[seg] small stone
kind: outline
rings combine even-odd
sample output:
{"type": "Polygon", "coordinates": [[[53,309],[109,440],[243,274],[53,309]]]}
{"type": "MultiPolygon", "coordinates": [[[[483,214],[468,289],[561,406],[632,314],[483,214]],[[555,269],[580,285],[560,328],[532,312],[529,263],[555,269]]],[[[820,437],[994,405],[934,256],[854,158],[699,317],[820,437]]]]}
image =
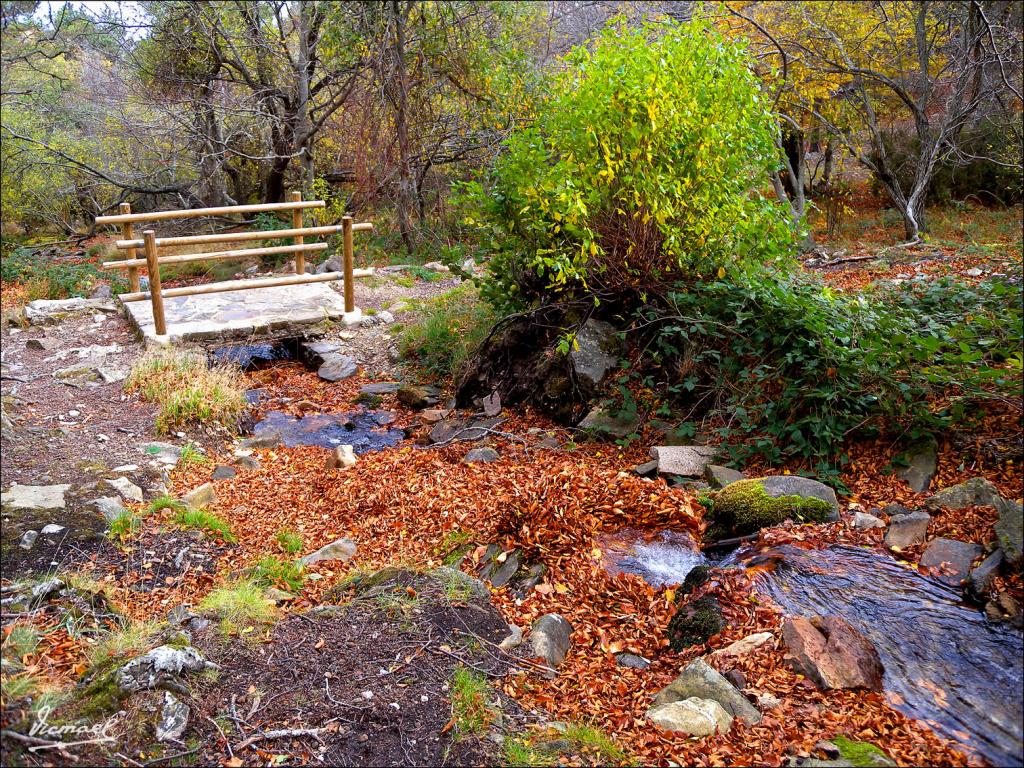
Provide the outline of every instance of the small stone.
{"type": "Polygon", "coordinates": [[[501,413],[502,407],[500,395],[496,390],[482,400],[482,406],[484,415],[490,417],[498,416],[501,413]]]}
{"type": "Polygon", "coordinates": [[[869,640],[842,618],[835,616],[787,617],[783,624],[783,638],[787,648],[789,661],[796,670],[811,679],[822,689],[866,688],[877,691],[882,689],[883,667],[877,651],[869,640]]]}
{"type": "Polygon", "coordinates": [[[352,558],[356,551],[356,544],[350,538],[340,538],[335,541],[300,559],[300,562],[304,567],[322,561],[337,560],[342,562],[346,562],[352,558]]]}
{"type": "Polygon", "coordinates": [[[193,509],[200,509],[205,508],[216,502],[216,493],[214,485],[209,482],[202,484],[183,496],[181,500],[188,506],[193,509]]]}
{"type": "Polygon", "coordinates": [[[565,619],[557,613],[549,613],[535,621],[530,631],[530,641],[534,654],[538,657],[543,658],[550,668],[556,668],[562,664],[568,651],[573,630],[572,625],[565,619]]]}
{"type": "Polygon", "coordinates": [[[60,343],[58,339],[43,336],[45,337],[35,338],[26,340],[26,348],[47,351],[54,349],[59,346],[60,343]]]}
{"type": "Polygon", "coordinates": [[[931,518],[925,511],[917,511],[907,514],[891,516],[889,527],[884,540],[886,546],[893,549],[901,549],[925,542],[927,531],[931,518]]]}
{"type": "Polygon", "coordinates": [[[250,456],[240,456],[236,458],[235,464],[244,469],[258,469],[260,465],[259,461],[250,456]]]}
{"type": "Polygon", "coordinates": [[[200,672],[206,669],[220,669],[217,665],[205,660],[197,650],[191,647],[179,648],[163,645],[129,661],[116,671],[115,680],[123,693],[132,693],[155,688],[184,688],[181,677],[188,672],[200,672]]]}
{"type": "Polygon", "coordinates": [[[959,586],[967,576],[974,560],[981,555],[983,551],[981,545],[952,539],[940,538],[930,542],[923,553],[920,562],[921,566],[930,569],[934,569],[936,578],[952,586],[959,586]]]}
{"type": "Polygon", "coordinates": [[[155,729],[156,741],[179,741],[187,728],[190,711],[189,707],[181,701],[168,690],[164,694],[164,703],[161,713],[161,718],[155,729]]]}
{"type": "Polygon", "coordinates": [[[731,669],[727,671],[722,675],[735,687],[739,690],[746,688],[747,682],[745,675],[739,670],[735,669],[731,669]]]}
{"type": "Polygon", "coordinates": [[[515,648],[522,644],[523,640],[523,633],[521,628],[511,623],[509,627],[510,634],[501,641],[498,646],[502,650],[508,651],[515,648]]]}
{"type": "Polygon", "coordinates": [[[212,474],[212,480],[222,480],[234,478],[237,474],[235,469],[233,467],[226,465],[218,465],[214,470],[212,474]]]}
{"type": "Polygon", "coordinates": [[[684,700],[671,702],[651,707],[646,714],[647,719],[663,729],[681,732],[694,736],[708,736],[718,733],[725,733],[731,728],[733,717],[716,701],[695,697],[691,697],[684,700]]]}
{"type": "Polygon", "coordinates": [[[331,452],[326,465],[328,470],[349,468],[355,465],[359,461],[355,455],[353,446],[349,445],[342,445],[337,447],[331,452]]]}
{"type": "Polygon", "coordinates": [[[687,666],[678,677],[656,695],[653,702],[655,706],[696,697],[713,700],[721,706],[733,717],[737,717],[750,724],[758,724],[761,720],[761,713],[726,678],[711,667],[702,659],[696,659],[687,666]]]}
{"type": "Polygon", "coordinates": [[[110,438],[106,435],[101,433],[96,435],[96,437],[97,441],[102,443],[107,442],[108,442],[110,438]]]}
{"type": "Polygon", "coordinates": [[[712,657],[729,656],[737,657],[746,655],[763,645],[773,640],[774,636],[769,632],[759,632],[747,636],[730,644],[724,648],[716,650],[712,653],[712,657]]]}
{"type": "Polygon", "coordinates": [[[47,485],[41,486],[21,485],[14,482],[7,491],[0,493],[0,504],[5,509],[31,511],[61,510],[65,508],[65,494],[70,488],[70,484],[47,485]]]}
{"type": "Polygon", "coordinates": [[[182,450],[179,446],[173,444],[161,442],[153,442],[140,445],[140,448],[143,453],[160,464],[170,467],[176,466],[180,458],[182,450]]]}
{"type": "Polygon", "coordinates": [[[107,522],[112,522],[125,514],[126,510],[119,498],[113,497],[102,497],[94,500],[92,503],[103,515],[107,522]]]}
{"type": "Polygon", "coordinates": [[[362,386],[360,390],[360,394],[367,395],[378,395],[393,394],[397,393],[402,386],[402,382],[378,382],[362,386]]]}
{"type": "Polygon", "coordinates": [[[906,482],[914,492],[923,492],[927,490],[937,470],[938,446],[936,439],[932,438],[912,446],[908,452],[910,456],[908,466],[897,471],[898,476],[906,482]]]}
{"type": "Polygon", "coordinates": [[[859,511],[855,513],[852,523],[852,528],[860,530],[866,530],[876,528],[884,528],[885,524],[881,519],[872,514],[859,511]]]}
{"type": "Polygon", "coordinates": [[[444,409],[428,409],[423,411],[418,415],[422,423],[430,425],[438,423],[447,418],[451,411],[444,409]]]}
{"type": "Polygon", "coordinates": [[[638,655],[626,652],[615,654],[616,661],[619,665],[624,667],[642,670],[648,668],[651,662],[647,659],[638,655]]]}
{"type": "Polygon", "coordinates": [[[964,271],[964,275],[971,277],[979,277],[984,273],[981,269],[976,267],[972,267],[964,271]]]}
{"type": "Polygon", "coordinates": [[[979,565],[972,569],[970,576],[971,589],[977,597],[981,597],[987,594],[991,581],[997,573],[999,567],[1003,561],[1004,555],[1002,549],[997,549],[986,557],[979,565]]]}
{"type": "Polygon", "coordinates": [[[632,470],[633,473],[640,476],[649,476],[657,472],[658,466],[658,461],[656,459],[637,465],[632,470]]]}
{"type": "Polygon", "coordinates": [[[743,472],[724,466],[712,464],[708,464],[705,469],[704,475],[705,479],[712,488],[717,489],[721,489],[733,482],[746,479],[748,478],[743,472]]]}
{"type": "Polygon", "coordinates": [[[625,413],[613,413],[603,406],[597,406],[591,410],[577,426],[580,430],[590,431],[600,435],[618,438],[624,438],[637,432],[639,428],[639,419],[635,414],[625,413]]]}
{"type": "Polygon", "coordinates": [[[65,526],[60,525],[53,523],[51,523],[46,525],[41,529],[40,534],[45,536],[56,535],[61,533],[66,530],[65,526]]]}
{"type": "Polygon", "coordinates": [[[337,382],[351,377],[358,371],[358,364],[350,357],[339,354],[330,354],[325,356],[323,364],[317,370],[317,375],[324,380],[331,382],[337,382]]]}
{"type": "Polygon", "coordinates": [[[32,549],[38,537],[39,532],[32,530],[26,530],[23,534],[19,542],[19,547],[22,549],[27,551],[32,549]]]}
{"type": "Polygon", "coordinates": [[[488,463],[496,461],[500,459],[500,455],[495,449],[486,447],[472,449],[467,452],[463,460],[464,463],[488,463]]]}
{"type": "Polygon", "coordinates": [[[73,418],[75,418],[79,416],[81,412],[75,409],[73,409],[68,411],[68,415],[73,418]]]}
{"type": "Polygon", "coordinates": [[[690,446],[657,446],[650,449],[651,458],[658,461],[658,473],[664,475],[675,475],[687,477],[701,477],[712,461],[713,456],[718,450],[718,446],[698,445],[690,446]]]}

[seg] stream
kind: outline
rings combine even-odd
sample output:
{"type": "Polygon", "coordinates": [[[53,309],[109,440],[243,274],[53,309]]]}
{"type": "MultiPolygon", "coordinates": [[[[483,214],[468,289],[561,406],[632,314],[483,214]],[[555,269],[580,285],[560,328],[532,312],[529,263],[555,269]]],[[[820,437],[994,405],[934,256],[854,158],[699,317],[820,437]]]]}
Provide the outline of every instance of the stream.
{"type": "MultiPolygon", "coordinates": [[[[846,619],[874,644],[885,667],[884,686],[889,704],[998,766],[1024,766],[1022,724],[1024,713],[1022,658],[1024,643],[1021,632],[1002,625],[990,625],[980,611],[962,602],[957,591],[900,564],[889,556],[869,549],[835,546],[819,551],[785,546],[765,550],[745,549],[731,555],[718,566],[755,568],[755,588],[772,598],[787,615],[836,615],[846,619]]],[[[618,571],[636,573],[652,584],[678,583],[704,558],[686,542],[677,542],[675,533],[652,540],[636,539],[636,532],[626,531],[604,543],[618,571]]]]}
{"type": "Polygon", "coordinates": [[[332,413],[308,414],[300,418],[281,411],[269,411],[254,427],[254,434],[259,435],[264,432],[278,433],[284,446],[314,445],[330,449],[345,444],[352,445],[354,452],[359,455],[371,451],[397,446],[405,437],[403,430],[386,428],[394,419],[393,414],[383,411],[357,411],[346,413],[332,413]]]}

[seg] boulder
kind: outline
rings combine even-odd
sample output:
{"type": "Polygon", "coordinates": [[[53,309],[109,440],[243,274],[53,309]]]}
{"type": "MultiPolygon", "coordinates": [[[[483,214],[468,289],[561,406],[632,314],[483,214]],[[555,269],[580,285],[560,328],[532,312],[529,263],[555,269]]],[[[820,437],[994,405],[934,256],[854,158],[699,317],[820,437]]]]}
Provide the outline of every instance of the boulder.
{"type": "Polygon", "coordinates": [[[577,379],[586,386],[594,390],[598,389],[608,373],[618,365],[618,357],[615,353],[619,346],[614,329],[609,323],[589,318],[576,333],[573,348],[569,355],[577,379]]]}
{"type": "Polygon", "coordinates": [[[220,669],[217,665],[205,660],[198,650],[192,647],[178,648],[166,645],[151,650],[145,654],[130,661],[116,671],[115,680],[120,690],[127,694],[155,688],[165,688],[185,692],[180,678],[190,672],[200,672],[206,669],[220,669]]]}
{"type": "Polygon", "coordinates": [[[975,596],[982,597],[987,594],[992,579],[996,574],[1004,559],[1004,554],[1001,549],[997,549],[990,554],[977,566],[970,571],[970,587],[975,596]]]}
{"type": "Polygon", "coordinates": [[[932,438],[916,444],[909,449],[909,465],[897,471],[897,475],[903,479],[910,487],[914,491],[919,493],[927,491],[937,470],[938,446],[936,439],[932,438]]]}
{"type": "Polygon", "coordinates": [[[704,737],[717,733],[725,733],[731,728],[733,719],[725,709],[715,701],[696,697],[651,707],[646,714],[647,719],[659,727],[668,730],[682,732],[692,736],[704,737]]]}
{"type": "Polygon", "coordinates": [[[667,630],[667,635],[671,649],[678,652],[704,642],[725,628],[725,624],[720,605],[714,597],[705,596],[679,607],[669,623],[667,630]]]}
{"type": "Polygon", "coordinates": [[[973,478],[965,482],[942,490],[926,500],[926,506],[933,509],[944,508],[957,510],[974,505],[995,506],[1000,509],[1002,500],[996,487],[990,482],[983,478],[973,478]]]}
{"type": "Polygon", "coordinates": [[[664,475],[675,475],[694,478],[703,476],[718,448],[717,446],[697,445],[690,446],[658,446],[650,448],[650,456],[658,462],[658,473],[664,475]]]}
{"type": "Polygon", "coordinates": [[[842,618],[834,616],[814,616],[809,619],[804,617],[789,617],[783,623],[783,639],[788,651],[788,657],[793,667],[824,689],[865,688],[878,691],[882,688],[883,667],[876,649],[865,637],[842,618]]]}
{"type": "Polygon", "coordinates": [[[208,482],[202,484],[183,496],[182,501],[189,507],[193,509],[199,509],[207,507],[216,501],[216,492],[213,483],[208,482]]]}
{"type": "Polygon", "coordinates": [[[464,463],[488,463],[496,461],[500,459],[500,455],[495,449],[487,447],[472,449],[468,451],[463,460],[464,463]]]}
{"type": "Polygon", "coordinates": [[[302,566],[307,566],[322,561],[339,560],[337,561],[346,562],[353,557],[356,551],[356,544],[351,539],[343,537],[301,558],[299,561],[302,566]]]}
{"type": "Polygon", "coordinates": [[[1003,501],[1001,506],[999,519],[995,524],[994,529],[999,545],[1004,553],[1007,565],[1012,568],[1019,569],[1024,561],[1024,543],[1022,539],[1024,532],[1024,505],[1014,501],[1003,501]]]}
{"type": "Polygon", "coordinates": [[[68,484],[62,484],[38,486],[24,485],[13,483],[8,490],[0,493],[0,505],[4,510],[19,511],[38,511],[61,510],[65,509],[65,494],[72,487],[68,484]]]}
{"type": "Polygon", "coordinates": [[[320,378],[330,382],[335,382],[343,380],[355,375],[358,369],[358,366],[354,359],[345,355],[334,353],[325,357],[324,361],[317,370],[317,374],[320,378]]]}
{"type": "Polygon", "coordinates": [[[734,482],[747,479],[747,476],[742,472],[725,466],[713,464],[709,464],[705,467],[704,476],[711,488],[716,489],[720,489],[734,482]]]}
{"type": "Polygon", "coordinates": [[[531,628],[529,639],[534,655],[541,658],[553,669],[559,667],[563,662],[568,651],[573,630],[572,625],[565,619],[557,613],[549,613],[536,620],[531,628]]]}
{"type": "Polygon", "coordinates": [[[826,522],[839,520],[839,506],[834,490],[813,479],[792,475],[779,475],[737,481],[712,494],[713,506],[710,514],[716,525],[737,535],[747,535],[768,526],[777,525],[788,518],[801,522],[826,522]]]}
{"type": "Polygon", "coordinates": [[[983,553],[981,545],[952,539],[940,538],[932,540],[925,549],[920,560],[920,566],[936,570],[935,577],[952,586],[959,586],[968,575],[973,561],[983,553]]]}
{"type": "Polygon", "coordinates": [[[602,406],[597,406],[590,410],[577,426],[580,429],[616,438],[624,438],[636,432],[639,426],[639,417],[634,413],[614,413],[602,406]]]}
{"type": "Polygon", "coordinates": [[[773,634],[769,632],[759,632],[747,636],[730,644],[724,648],[716,650],[712,653],[712,657],[731,656],[736,657],[743,656],[755,650],[765,644],[773,640],[773,634]]]}
{"type": "Polygon", "coordinates": [[[686,666],[678,677],[656,695],[653,702],[654,707],[695,697],[715,701],[732,717],[736,717],[750,724],[758,724],[761,720],[762,714],[750,701],[723,676],[711,667],[702,659],[697,659],[686,666]]]}
{"type": "Polygon", "coordinates": [[[927,512],[921,511],[916,511],[911,513],[893,515],[890,519],[889,527],[886,533],[884,542],[887,547],[898,550],[925,542],[927,535],[927,530],[931,519],[927,512]]]}
{"type": "Polygon", "coordinates": [[[853,515],[852,528],[860,530],[867,530],[877,528],[885,528],[885,523],[879,518],[872,514],[864,512],[858,511],[853,515]]]}
{"type": "Polygon", "coordinates": [[[164,695],[164,704],[162,708],[160,720],[155,729],[155,734],[157,741],[179,741],[187,728],[190,711],[189,707],[168,690],[164,695]]]}

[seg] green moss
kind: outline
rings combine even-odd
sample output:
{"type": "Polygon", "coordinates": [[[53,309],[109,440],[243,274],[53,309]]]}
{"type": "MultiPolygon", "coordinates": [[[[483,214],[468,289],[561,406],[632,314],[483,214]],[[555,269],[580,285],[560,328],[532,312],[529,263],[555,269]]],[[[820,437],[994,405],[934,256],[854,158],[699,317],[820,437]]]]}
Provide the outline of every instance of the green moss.
{"type": "Polygon", "coordinates": [[[707,582],[710,570],[708,566],[698,565],[693,568],[686,576],[676,595],[677,600],[681,597],[689,594],[707,582]]]}
{"type": "Polygon", "coordinates": [[[756,532],[762,528],[777,525],[789,518],[803,522],[827,522],[832,511],[831,504],[821,499],[794,495],[774,497],[768,495],[759,478],[734,482],[714,495],[710,513],[716,526],[728,527],[734,535],[744,535],[756,532]]]}
{"type": "Polygon", "coordinates": [[[849,762],[856,768],[878,768],[882,766],[893,766],[897,764],[882,750],[873,744],[865,742],[856,742],[841,736],[831,739],[839,750],[841,758],[849,762]]]}
{"type": "Polygon", "coordinates": [[[725,625],[720,606],[716,598],[705,596],[679,608],[670,621],[667,632],[667,636],[672,650],[679,652],[697,644],[706,642],[709,638],[723,630],[725,625]]]}
{"type": "Polygon", "coordinates": [[[125,695],[118,685],[116,679],[117,663],[112,659],[110,663],[102,665],[94,670],[78,696],[76,710],[79,715],[85,718],[101,717],[117,710],[125,695]]]}

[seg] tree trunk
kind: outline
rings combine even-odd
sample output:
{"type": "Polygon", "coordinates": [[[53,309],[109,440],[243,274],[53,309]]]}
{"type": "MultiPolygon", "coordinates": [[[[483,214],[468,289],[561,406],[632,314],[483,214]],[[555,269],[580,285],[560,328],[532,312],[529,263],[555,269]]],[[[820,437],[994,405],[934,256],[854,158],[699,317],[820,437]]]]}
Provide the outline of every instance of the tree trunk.
{"type": "Polygon", "coordinates": [[[407,252],[412,253],[414,248],[411,220],[411,212],[414,203],[413,184],[410,156],[407,109],[408,89],[405,59],[405,30],[406,12],[401,9],[398,0],[392,0],[390,7],[393,17],[395,35],[394,39],[393,64],[396,90],[394,102],[395,109],[396,135],[399,154],[398,193],[396,201],[396,211],[400,233],[407,252]]]}

